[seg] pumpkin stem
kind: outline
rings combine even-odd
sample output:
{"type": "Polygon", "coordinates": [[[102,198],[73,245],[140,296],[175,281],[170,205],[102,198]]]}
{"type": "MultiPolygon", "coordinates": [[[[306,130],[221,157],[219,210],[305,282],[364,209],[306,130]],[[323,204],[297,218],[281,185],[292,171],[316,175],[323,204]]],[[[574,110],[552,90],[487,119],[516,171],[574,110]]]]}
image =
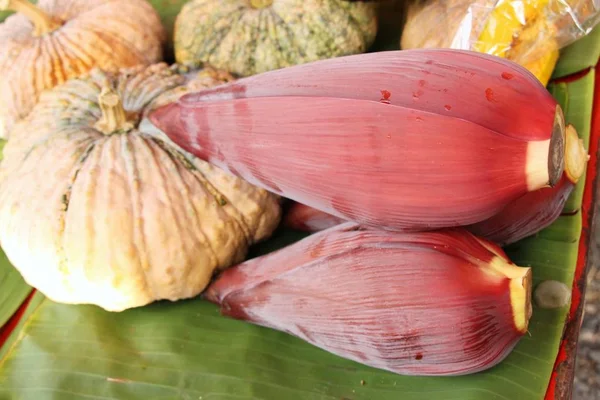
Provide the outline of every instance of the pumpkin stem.
{"type": "Polygon", "coordinates": [[[98,98],[98,102],[102,112],[102,116],[93,127],[106,135],[111,135],[117,133],[124,133],[134,128],[134,124],[128,121],[126,113],[122,104],[120,96],[111,87],[103,87],[98,98]]]}
{"type": "Polygon", "coordinates": [[[250,4],[252,8],[257,9],[261,9],[269,6],[272,5],[273,1],[274,0],[250,0],[250,4]]]}
{"type": "Polygon", "coordinates": [[[35,5],[26,0],[0,0],[0,10],[13,11],[22,14],[30,20],[34,27],[34,36],[42,36],[59,28],[63,24],[50,16],[44,11],[35,5]]]}

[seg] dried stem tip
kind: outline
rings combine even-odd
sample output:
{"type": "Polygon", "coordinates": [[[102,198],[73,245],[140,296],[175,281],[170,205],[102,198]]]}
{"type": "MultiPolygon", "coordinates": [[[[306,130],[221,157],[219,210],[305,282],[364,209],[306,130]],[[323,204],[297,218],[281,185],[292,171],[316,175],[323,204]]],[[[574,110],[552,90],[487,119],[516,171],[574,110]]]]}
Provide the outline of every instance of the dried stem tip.
{"type": "Polygon", "coordinates": [[[250,4],[252,8],[256,9],[260,9],[268,7],[272,5],[273,1],[274,0],[250,0],[250,4]]]}
{"type": "Polygon", "coordinates": [[[526,168],[529,191],[533,191],[539,188],[548,186],[552,187],[556,185],[560,179],[565,167],[565,151],[566,133],[564,115],[560,105],[556,105],[554,122],[552,132],[549,139],[541,141],[533,141],[529,143],[526,168]],[[547,160],[547,163],[541,166],[542,160],[547,160]]]}
{"type": "Polygon", "coordinates": [[[102,118],[96,123],[94,127],[106,135],[110,135],[116,133],[122,133],[133,129],[134,124],[127,120],[127,116],[119,96],[111,87],[104,87],[101,92],[98,98],[98,102],[102,111],[102,118]]]}
{"type": "Polygon", "coordinates": [[[550,144],[550,150],[548,158],[548,165],[550,186],[555,186],[560,179],[564,170],[564,165],[566,134],[564,114],[561,107],[557,104],[556,108],[555,119],[550,144]]]}
{"type": "Polygon", "coordinates": [[[497,273],[499,277],[504,277],[510,280],[509,287],[510,299],[513,316],[514,327],[518,332],[523,333],[527,331],[532,312],[531,296],[532,290],[532,276],[531,269],[518,266],[511,263],[506,259],[499,255],[498,258],[493,259],[489,265],[493,271],[497,273]]]}
{"type": "Polygon", "coordinates": [[[63,24],[50,16],[40,8],[26,0],[0,0],[0,10],[13,11],[24,15],[30,20],[34,27],[34,36],[42,36],[51,32],[59,28],[63,24]]]}

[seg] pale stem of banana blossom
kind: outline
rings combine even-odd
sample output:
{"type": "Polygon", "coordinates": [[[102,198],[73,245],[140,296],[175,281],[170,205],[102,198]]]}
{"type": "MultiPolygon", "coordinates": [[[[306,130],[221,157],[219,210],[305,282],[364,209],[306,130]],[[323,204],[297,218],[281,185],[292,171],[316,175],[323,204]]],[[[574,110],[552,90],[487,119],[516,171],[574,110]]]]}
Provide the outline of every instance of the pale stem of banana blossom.
{"type": "Polygon", "coordinates": [[[575,129],[572,125],[568,125],[566,129],[565,170],[568,179],[574,184],[577,183],[585,171],[587,163],[590,157],[586,150],[582,139],[580,139],[575,129]]]}
{"type": "Polygon", "coordinates": [[[531,294],[532,290],[532,273],[531,268],[527,268],[515,265],[505,258],[505,256],[499,252],[488,242],[478,238],[479,242],[490,251],[497,255],[487,264],[483,264],[482,271],[493,276],[509,278],[509,282],[510,299],[515,327],[519,332],[523,333],[527,331],[530,318],[532,314],[531,294]]]}

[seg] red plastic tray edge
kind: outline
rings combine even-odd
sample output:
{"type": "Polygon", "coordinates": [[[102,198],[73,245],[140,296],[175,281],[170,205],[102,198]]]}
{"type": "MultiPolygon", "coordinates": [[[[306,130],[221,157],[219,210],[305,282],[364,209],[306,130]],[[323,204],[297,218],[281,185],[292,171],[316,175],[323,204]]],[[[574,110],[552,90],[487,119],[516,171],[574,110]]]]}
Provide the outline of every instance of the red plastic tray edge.
{"type": "Polygon", "coordinates": [[[589,151],[590,157],[586,177],[582,206],[582,230],[579,245],[579,250],[572,291],[572,301],[565,328],[545,398],[545,400],[568,400],[572,399],[579,334],[583,319],[587,281],[592,262],[590,255],[593,250],[595,226],[594,221],[594,205],[596,201],[598,181],[598,165],[599,157],[598,150],[600,138],[600,80],[600,71],[595,67],[557,81],[564,82],[573,81],[585,75],[591,70],[595,75],[595,81],[589,151]]]}

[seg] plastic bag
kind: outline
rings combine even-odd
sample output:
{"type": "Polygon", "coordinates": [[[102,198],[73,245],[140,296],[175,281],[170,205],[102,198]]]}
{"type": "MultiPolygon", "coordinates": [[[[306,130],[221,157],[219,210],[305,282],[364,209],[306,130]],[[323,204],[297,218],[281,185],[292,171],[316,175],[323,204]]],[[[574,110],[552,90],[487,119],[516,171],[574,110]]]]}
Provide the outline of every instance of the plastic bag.
{"type": "Polygon", "coordinates": [[[439,47],[472,50],[486,53],[509,59],[522,65],[531,71],[546,86],[558,59],[559,50],[590,32],[600,20],[600,0],[432,0],[425,2],[421,1],[410,5],[400,44],[402,49],[439,47]]]}

